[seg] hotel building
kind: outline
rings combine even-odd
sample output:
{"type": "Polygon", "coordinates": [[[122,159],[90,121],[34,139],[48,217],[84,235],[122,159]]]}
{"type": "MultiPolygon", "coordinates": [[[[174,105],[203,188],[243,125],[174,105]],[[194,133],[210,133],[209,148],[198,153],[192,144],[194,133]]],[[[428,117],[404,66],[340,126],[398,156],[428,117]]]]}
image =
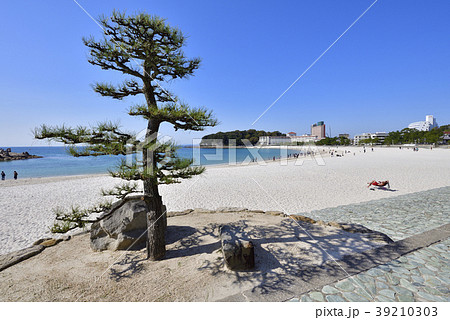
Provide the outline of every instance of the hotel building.
{"type": "Polygon", "coordinates": [[[421,131],[429,131],[434,128],[437,127],[438,127],[438,125],[435,118],[434,119],[433,115],[427,115],[425,121],[420,121],[409,124],[408,128],[413,129],[415,129],[421,131]]]}
{"type": "Polygon", "coordinates": [[[311,125],[311,136],[317,136],[317,139],[320,140],[325,138],[326,137],[325,130],[325,125],[323,121],[320,121],[315,124],[311,125]]]}

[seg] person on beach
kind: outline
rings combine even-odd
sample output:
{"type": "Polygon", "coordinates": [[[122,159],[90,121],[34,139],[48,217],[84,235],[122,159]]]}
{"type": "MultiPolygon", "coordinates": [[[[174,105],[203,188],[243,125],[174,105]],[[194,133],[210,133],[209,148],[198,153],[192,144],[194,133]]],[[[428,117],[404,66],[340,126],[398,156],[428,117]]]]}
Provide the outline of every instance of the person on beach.
{"type": "Polygon", "coordinates": [[[5,180],[6,175],[4,171],[2,171],[1,174],[1,179],[4,180],[5,180]]]}
{"type": "Polygon", "coordinates": [[[18,175],[17,171],[14,171],[14,179],[17,180],[18,175]]]}
{"type": "Polygon", "coordinates": [[[382,187],[387,186],[389,189],[390,187],[389,180],[383,181],[378,181],[374,180],[369,183],[368,184],[368,188],[372,186],[382,187]]]}

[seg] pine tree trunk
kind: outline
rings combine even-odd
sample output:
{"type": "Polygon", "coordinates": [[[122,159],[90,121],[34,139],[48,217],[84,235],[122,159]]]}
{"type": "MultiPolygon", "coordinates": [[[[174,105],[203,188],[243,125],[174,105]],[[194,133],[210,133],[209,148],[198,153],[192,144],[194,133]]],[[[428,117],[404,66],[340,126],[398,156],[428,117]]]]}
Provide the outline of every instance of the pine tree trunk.
{"type": "MultiPolygon", "coordinates": [[[[165,236],[166,224],[165,220],[166,214],[162,210],[162,200],[157,191],[158,187],[157,185],[149,185],[146,187],[153,189],[153,193],[156,189],[156,193],[150,194],[145,192],[148,197],[146,197],[147,206],[149,210],[147,214],[147,237],[148,235],[147,244],[147,259],[154,260],[160,260],[164,258],[165,254],[165,236]]],[[[149,183],[149,181],[144,181],[144,189],[146,189],[145,185],[149,183]]]]}
{"type": "MultiPolygon", "coordinates": [[[[159,194],[157,177],[144,180],[144,193],[146,196],[147,206],[149,210],[147,214],[147,226],[148,230],[147,249],[147,259],[154,260],[160,260],[164,258],[165,254],[165,234],[167,223],[167,213],[162,211],[162,199],[159,194]]],[[[154,153],[144,148],[143,153],[143,162],[144,170],[149,170],[153,172],[157,169],[157,165],[154,153]]],[[[147,129],[146,138],[146,142],[157,139],[160,123],[157,119],[149,119],[147,129]]],[[[157,105],[150,79],[146,79],[144,82],[144,92],[146,99],[148,105],[157,105]]],[[[145,68],[146,74],[150,74],[150,70],[146,69],[145,68]]]]}

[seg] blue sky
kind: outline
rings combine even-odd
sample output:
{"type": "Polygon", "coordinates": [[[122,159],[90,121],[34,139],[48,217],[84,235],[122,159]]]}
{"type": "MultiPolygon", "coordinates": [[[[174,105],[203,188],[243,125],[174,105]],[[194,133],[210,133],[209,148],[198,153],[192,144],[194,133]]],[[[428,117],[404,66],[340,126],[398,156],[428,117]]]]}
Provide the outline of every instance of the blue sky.
{"type": "MultiPolygon", "coordinates": [[[[238,1],[94,1],[78,0],[93,17],[111,13],[112,9],[126,10],[129,14],[140,11],[165,17],[171,25],[179,27],[188,37],[186,52],[187,56],[202,58],[202,65],[194,77],[163,85],[193,106],[205,106],[212,109],[221,124],[204,132],[176,133],[167,124],[162,127],[162,134],[174,136],[177,142],[185,144],[208,133],[220,131],[255,129],[273,131],[309,133],[310,124],[323,120],[331,130],[333,136],[341,133],[358,134],[363,132],[390,131],[404,128],[411,122],[425,119],[425,115],[433,114],[440,125],[450,123],[450,0],[379,0],[365,16],[330,50],[252,127],[254,120],[375,0],[238,1]]],[[[139,131],[145,127],[145,121],[127,116],[126,109],[137,100],[118,101],[99,96],[89,86],[96,81],[119,82],[124,78],[116,72],[102,70],[87,63],[87,50],[80,39],[85,36],[101,37],[101,30],[75,2],[68,0],[39,2],[35,1],[3,2],[0,14],[0,35],[2,39],[0,89],[0,146],[46,145],[33,139],[32,129],[41,124],[89,125],[104,120],[119,120],[125,129],[139,131]]]]}

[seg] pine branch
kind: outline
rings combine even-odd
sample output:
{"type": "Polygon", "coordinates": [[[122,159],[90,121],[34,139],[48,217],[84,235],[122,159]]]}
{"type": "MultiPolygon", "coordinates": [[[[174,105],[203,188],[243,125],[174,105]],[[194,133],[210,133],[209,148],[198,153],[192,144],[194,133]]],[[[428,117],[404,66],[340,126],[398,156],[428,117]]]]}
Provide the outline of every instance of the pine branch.
{"type": "Polygon", "coordinates": [[[127,49],[123,47],[120,43],[116,43],[106,38],[102,41],[96,41],[92,38],[83,38],[84,44],[90,49],[90,57],[87,61],[93,65],[101,66],[100,67],[105,70],[114,70],[140,78],[144,77],[140,70],[139,65],[137,69],[132,58],[127,49]]]}
{"type": "Polygon", "coordinates": [[[135,183],[132,184],[124,183],[123,184],[117,185],[112,189],[108,190],[103,190],[102,188],[102,195],[105,196],[114,196],[119,199],[123,199],[128,195],[134,193],[140,192],[140,190],[138,190],[138,185],[135,183]]]}
{"type": "Polygon", "coordinates": [[[89,219],[89,216],[93,213],[99,213],[107,211],[111,209],[112,205],[112,201],[105,201],[87,209],[82,209],[78,206],[72,206],[70,210],[66,211],[60,207],[58,207],[53,210],[56,216],[56,220],[54,224],[51,229],[51,233],[65,233],[76,228],[84,228],[87,224],[92,223],[98,221],[95,219],[89,219]]]}
{"type": "Polygon", "coordinates": [[[121,160],[120,164],[117,166],[115,171],[109,169],[108,171],[111,176],[115,178],[120,178],[124,180],[131,181],[143,180],[147,178],[151,178],[151,176],[145,174],[144,175],[142,161],[140,165],[136,159],[131,163],[129,163],[125,160],[121,160]]]}
{"type": "Polygon", "coordinates": [[[119,131],[119,125],[110,122],[100,123],[96,126],[92,128],[87,128],[81,126],[74,128],[64,126],[56,127],[44,125],[34,130],[35,139],[45,139],[62,143],[69,145],[68,152],[76,157],[85,156],[116,155],[127,155],[129,150],[132,150],[131,146],[137,143],[134,135],[130,133],[126,133],[119,131]],[[87,145],[82,147],[76,147],[81,144],[87,145]]]}
{"type": "Polygon", "coordinates": [[[141,86],[139,85],[137,81],[131,80],[127,80],[121,85],[116,87],[110,84],[100,83],[96,83],[93,87],[94,91],[101,94],[103,96],[108,96],[114,99],[122,100],[125,97],[129,96],[133,96],[144,93],[141,86]]]}
{"type": "Polygon", "coordinates": [[[151,120],[162,122],[168,122],[172,124],[176,130],[182,129],[183,130],[188,130],[201,131],[210,126],[214,126],[218,124],[218,121],[214,117],[211,111],[209,111],[204,108],[192,108],[184,103],[177,103],[167,103],[160,107],[149,105],[135,105],[130,108],[128,114],[134,116],[141,116],[148,120],[153,119],[151,120]]]}

